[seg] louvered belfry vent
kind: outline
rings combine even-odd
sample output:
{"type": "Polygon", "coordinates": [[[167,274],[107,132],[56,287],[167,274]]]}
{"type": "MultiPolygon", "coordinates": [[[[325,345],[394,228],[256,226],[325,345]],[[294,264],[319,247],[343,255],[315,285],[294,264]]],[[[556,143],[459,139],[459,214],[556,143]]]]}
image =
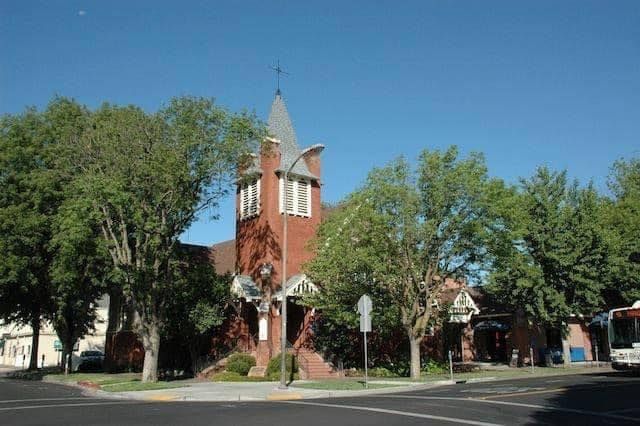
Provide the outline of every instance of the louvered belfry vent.
{"type": "MultiPolygon", "coordinates": [[[[287,187],[287,212],[292,215],[307,217],[311,217],[311,184],[309,180],[301,178],[296,178],[292,177],[288,180],[287,187]]],[[[283,188],[284,178],[281,176],[279,180],[280,184],[280,199],[279,203],[280,207],[280,212],[284,213],[284,192],[283,188]]]]}
{"type": "Polygon", "coordinates": [[[241,184],[240,195],[240,218],[245,219],[257,216],[260,212],[260,179],[255,178],[241,184]]]}

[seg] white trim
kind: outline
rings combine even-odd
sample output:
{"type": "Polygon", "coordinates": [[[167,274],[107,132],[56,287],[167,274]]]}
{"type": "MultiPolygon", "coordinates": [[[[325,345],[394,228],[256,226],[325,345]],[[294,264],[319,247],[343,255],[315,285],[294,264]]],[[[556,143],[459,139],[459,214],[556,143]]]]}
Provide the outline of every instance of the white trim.
{"type": "Polygon", "coordinates": [[[449,308],[449,323],[468,323],[472,315],[476,314],[477,315],[480,311],[469,293],[463,289],[457,295],[453,303],[449,308]]]}
{"type": "Polygon", "coordinates": [[[260,215],[260,199],[261,191],[260,178],[256,176],[256,178],[240,183],[240,202],[239,215],[241,220],[248,219],[260,215]]]}
{"type": "MultiPolygon", "coordinates": [[[[301,296],[305,294],[310,294],[317,293],[319,290],[317,286],[312,282],[308,278],[305,274],[300,274],[300,275],[297,281],[291,284],[287,283],[287,297],[296,297],[301,296]]],[[[280,291],[275,295],[275,300],[280,301],[282,300],[282,292],[280,291]]]]}
{"type": "Polygon", "coordinates": [[[251,302],[261,300],[261,298],[256,296],[252,297],[248,296],[245,292],[237,276],[233,278],[232,284],[230,290],[231,295],[235,296],[240,299],[244,298],[244,299],[251,302]]]}
{"type": "MultiPolygon", "coordinates": [[[[311,180],[306,178],[289,175],[287,188],[288,186],[287,200],[288,204],[287,209],[289,215],[294,215],[304,217],[312,217],[312,211],[311,180]],[[305,189],[301,188],[301,184],[305,186],[305,189]]],[[[284,212],[284,176],[280,174],[279,181],[279,210],[281,214],[284,212]]]]}

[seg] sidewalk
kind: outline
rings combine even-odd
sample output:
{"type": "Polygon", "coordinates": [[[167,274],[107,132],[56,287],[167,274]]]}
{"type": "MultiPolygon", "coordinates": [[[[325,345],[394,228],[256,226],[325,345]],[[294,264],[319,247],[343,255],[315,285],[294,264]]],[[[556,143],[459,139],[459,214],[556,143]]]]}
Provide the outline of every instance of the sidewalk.
{"type": "MultiPolygon", "coordinates": [[[[399,386],[353,391],[325,390],[298,388],[294,384],[285,390],[278,389],[278,383],[272,382],[254,382],[250,383],[236,382],[194,382],[188,387],[146,391],[126,392],[109,392],[86,389],[85,394],[103,398],[132,399],[152,401],[268,401],[339,397],[373,394],[401,392],[412,390],[424,389],[451,383],[450,380],[426,383],[417,383],[411,382],[397,383],[399,386]]],[[[371,385],[378,382],[370,381],[371,385]]],[[[377,383],[387,383],[381,381],[377,383]]]]}
{"type": "MultiPolygon", "coordinates": [[[[287,389],[278,389],[279,382],[218,382],[191,380],[172,382],[181,387],[141,391],[108,392],[100,389],[99,382],[93,383],[89,379],[80,381],[81,385],[75,382],[61,381],[49,376],[42,378],[46,382],[57,383],[82,389],[84,394],[88,396],[110,399],[129,399],[147,401],[267,401],[343,397],[395,393],[426,389],[447,385],[467,383],[492,382],[540,377],[553,377],[563,375],[601,373],[613,371],[607,364],[598,368],[591,367],[559,368],[536,368],[535,374],[531,374],[528,368],[454,374],[454,381],[450,380],[448,376],[434,376],[431,380],[415,382],[403,379],[372,378],[369,382],[374,389],[338,390],[329,383],[329,388],[314,389],[303,385],[316,381],[297,380],[287,389]]],[[[12,368],[5,368],[7,372],[16,370],[12,368]]],[[[116,383],[107,383],[102,386],[110,386],[116,383]]]]}

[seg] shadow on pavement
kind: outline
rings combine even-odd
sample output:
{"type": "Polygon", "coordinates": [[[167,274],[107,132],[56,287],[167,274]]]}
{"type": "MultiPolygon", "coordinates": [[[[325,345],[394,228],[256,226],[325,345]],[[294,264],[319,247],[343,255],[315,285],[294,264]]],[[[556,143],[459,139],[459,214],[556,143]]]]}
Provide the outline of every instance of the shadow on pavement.
{"type": "Polygon", "coordinates": [[[536,395],[523,396],[508,402],[545,406],[550,408],[540,408],[531,413],[529,425],[547,424],[555,424],[570,425],[574,424],[589,425],[618,424],[640,424],[640,405],[638,397],[640,393],[640,376],[627,372],[607,372],[584,375],[580,383],[560,386],[558,392],[540,393],[536,395]]]}

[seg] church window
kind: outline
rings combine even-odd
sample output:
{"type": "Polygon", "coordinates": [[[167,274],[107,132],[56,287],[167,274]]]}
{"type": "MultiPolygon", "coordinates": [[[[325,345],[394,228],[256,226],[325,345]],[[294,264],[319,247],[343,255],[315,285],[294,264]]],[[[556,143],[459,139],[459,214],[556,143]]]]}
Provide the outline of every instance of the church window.
{"type": "MultiPolygon", "coordinates": [[[[309,180],[302,178],[296,178],[292,179],[289,179],[287,185],[287,211],[289,214],[307,217],[311,217],[311,183],[309,180]]],[[[282,176],[280,179],[280,212],[284,212],[284,195],[283,186],[284,180],[282,176]]]]}
{"type": "Polygon", "coordinates": [[[253,217],[258,215],[260,210],[259,200],[260,200],[260,179],[253,179],[242,183],[240,189],[240,218],[245,219],[253,217]]]}

